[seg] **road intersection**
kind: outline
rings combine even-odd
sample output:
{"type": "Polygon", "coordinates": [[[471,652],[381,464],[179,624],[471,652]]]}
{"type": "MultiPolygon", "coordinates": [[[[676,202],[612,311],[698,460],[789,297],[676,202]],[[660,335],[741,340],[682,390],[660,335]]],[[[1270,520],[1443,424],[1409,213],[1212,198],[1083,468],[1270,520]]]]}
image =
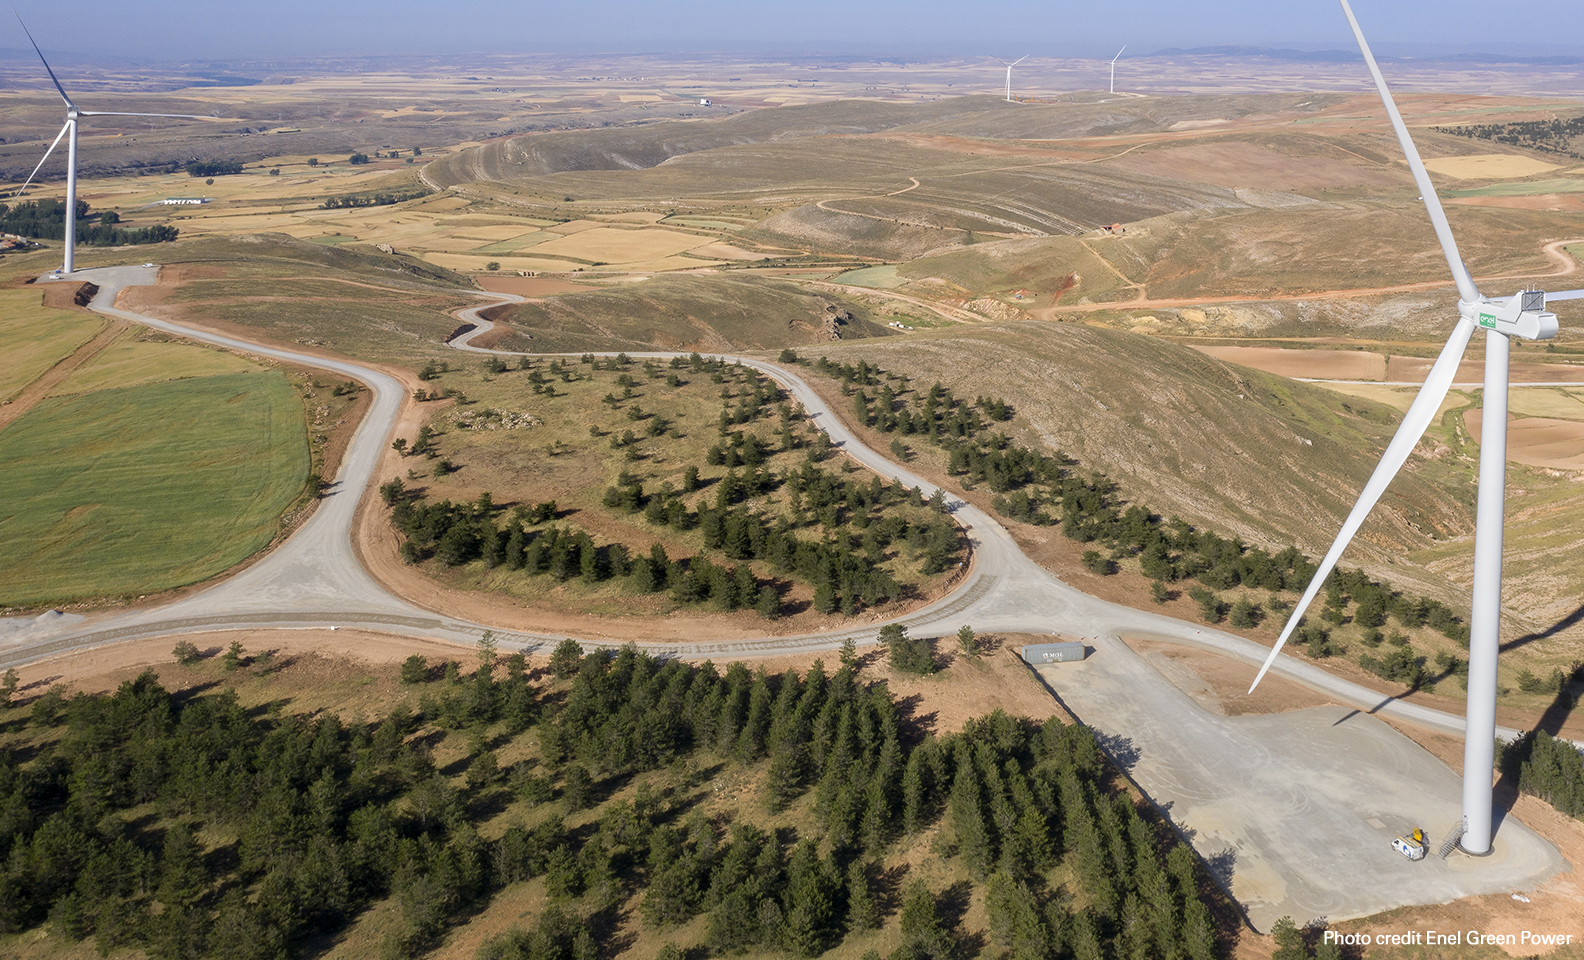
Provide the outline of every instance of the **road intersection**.
{"type": "MultiPolygon", "coordinates": [[[[1228,752],[1227,743],[1253,743],[1254,717],[1218,724],[1120,639],[1126,637],[1194,645],[1257,666],[1268,649],[1230,633],[1090,597],[1030,561],[1004,527],[979,508],[945,491],[946,505],[971,542],[973,562],[949,594],[898,619],[916,636],[944,636],[969,623],[977,632],[1054,634],[1086,642],[1096,655],[1078,670],[1040,670],[1048,686],[1085,721],[1115,742],[1130,741],[1141,754],[1132,774],[1155,802],[1194,797],[1169,813],[1207,858],[1225,856],[1228,837],[1237,837],[1237,863],[1223,879],[1262,929],[1276,917],[1361,916],[1407,902],[1437,902],[1456,896],[1517,889],[1544,879],[1565,866],[1552,846],[1509,817],[1498,837],[1498,855],[1483,869],[1438,869],[1434,884],[1405,886],[1389,847],[1375,836],[1382,783],[1438,783],[1449,770],[1375,717],[1387,717],[1460,737],[1462,717],[1382,695],[1289,656],[1278,661],[1275,671],[1356,709],[1320,708],[1258,718],[1269,740],[1302,743],[1304,754],[1270,769],[1334,770],[1354,760],[1361,772],[1354,778],[1273,774],[1264,778],[1271,802],[1239,805],[1236,823],[1223,823],[1231,797],[1254,792],[1260,773],[1248,767],[1245,747],[1228,752]],[[1377,744],[1367,756],[1349,757],[1362,743],[1377,744]],[[1359,870],[1378,861],[1373,883],[1359,870]],[[1314,829],[1289,829],[1295,815],[1314,829]]],[[[472,645],[489,629],[500,648],[543,652],[565,637],[501,629],[435,613],[388,592],[364,569],[353,550],[352,533],[359,502],[369,494],[406,396],[400,380],[367,366],[254,343],[119,309],[114,300],[124,288],[157,282],[158,268],[120,267],[81,271],[73,277],[99,284],[93,310],[182,337],[330,372],[368,384],[374,399],[318,509],[283,543],[244,571],[161,607],[32,624],[3,634],[0,668],[128,639],[229,629],[354,627],[472,645]]],[[[796,370],[750,358],[726,356],[778,380],[839,451],[879,475],[932,495],[937,487],[861,443],[796,370]]],[[[861,645],[875,642],[877,626],[818,633],[684,644],[645,644],[655,654],[702,659],[834,650],[849,638],[861,645]]],[[[513,297],[501,295],[458,316],[476,327],[452,342],[459,349],[492,354],[470,344],[493,325],[478,312],[513,297]]],[[[1455,816],[1455,809],[1433,804],[1435,817],[1455,816]]],[[[1411,807],[1418,790],[1396,798],[1411,807]]],[[[611,645],[576,637],[588,647],[611,645]]]]}

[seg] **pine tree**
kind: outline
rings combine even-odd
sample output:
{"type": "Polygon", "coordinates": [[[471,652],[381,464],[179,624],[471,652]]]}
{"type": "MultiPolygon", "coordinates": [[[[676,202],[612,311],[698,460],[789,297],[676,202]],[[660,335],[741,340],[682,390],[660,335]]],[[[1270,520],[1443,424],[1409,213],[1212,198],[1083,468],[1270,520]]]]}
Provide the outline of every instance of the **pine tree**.
{"type": "Polygon", "coordinates": [[[1309,960],[1309,955],[1300,932],[1290,917],[1284,916],[1276,921],[1272,928],[1275,949],[1272,955],[1272,960],[1309,960]]]}
{"type": "Polygon", "coordinates": [[[938,915],[934,896],[922,880],[914,880],[906,894],[901,914],[902,943],[916,960],[950,960],[955,951],[955,945],[942,924],[938,915]]]}
{"type": "Polygon", "coordinates": [[[856,859],[848,866],[847,878],[848,930],[855,932],[879,929],[880,921],[878,906],[870,884],[868,866],[864,861],[856,859]]]}

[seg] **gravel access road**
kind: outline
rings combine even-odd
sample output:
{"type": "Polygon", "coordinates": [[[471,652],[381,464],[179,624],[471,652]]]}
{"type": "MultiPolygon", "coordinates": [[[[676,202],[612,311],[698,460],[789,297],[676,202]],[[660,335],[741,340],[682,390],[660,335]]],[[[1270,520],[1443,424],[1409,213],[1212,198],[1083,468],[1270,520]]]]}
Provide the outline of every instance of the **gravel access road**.
{"type": "MultiPolygon", "coordinates": [[[[1463,717],[1386,697],[1292,657],[1279,658],[1275,671],[1356,709],[1320,708],[1256,718],[1215,718],[1119,640],[1125,636],[1199,646],[1250,664],[1250,677],[1268,649],[1223,631],[1104,601],[1077,590],[1029,560],[1004,527],[977,507],[946,492],[946,504],[971,541],[973,561],[950,594],[899,619],[916,636],[946,636],[968,623],[977,631],[1045,634],[1084,641],[1095,653],[1084,664],[1038,671],[1055,694],[1102,734],[1142,788],[1181,826],[1262,928],[1282,914],[1299,920],[1372,914],[1391,906],[1523,888],[1563,869],[1555,848],[1509,817],[1500,827],[1493,859],[1443,862],[1405,876],[1381,832],[1411,821],[1442,831],[1456,816],[1457,777],[1426,752],[1376,718],[1389,717],[1461,737],[1463,717]]],[[[265,346],[118,309],[114,299],[125,287],[156,282],[157,268],[123,267],[78,272],[73,278],[99,284],[93,310],[183,337],[336,373],[370,385],[375,397],[322,504],[294,534],[265,558],[220,583],[159,608],[58,620],[5,631],[0,668],[125,639],[232,628],[345,626],[473,644],[490,625],[439,615],[386,592],[359,564],[352,547],[353,521],[359,502],[369,491],[404,398],[400,382],[367,366],[265,346]]],[[[727,356],[778,380],[842,452],[879,475],[932,495],[937,487],[861,443],[795,370],[749,358],[727,356]]],[[[648,646],[656,652],[692,658],[784,654],[838,648],[848,636],[860,644],[874,643],[878,624],[858,629],[721,642],[648,646]]],[[[493,327],[478,311],[517,298],[500,295],[458,315],[476,327],[452,342],[459,349],[489,354],[470,342],[493,327]]],[[[540,652],[564,637],[494,629],[500,647],[540,652]]],[[[628,354],[668,359],[672,353],[628,354]]]]}

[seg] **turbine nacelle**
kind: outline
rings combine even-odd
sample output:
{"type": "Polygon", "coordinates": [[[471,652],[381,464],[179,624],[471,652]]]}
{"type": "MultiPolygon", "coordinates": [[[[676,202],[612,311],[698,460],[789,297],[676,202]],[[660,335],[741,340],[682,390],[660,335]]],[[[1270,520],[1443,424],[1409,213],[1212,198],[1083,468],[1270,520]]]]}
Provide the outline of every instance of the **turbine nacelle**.
{"type": "Polygon", "coordinates": [[[1458,306],[1460,315],[1480,327],[1508,336],[1528,340],[1548,340],[1555,337],[1559,329],[1556,315],[1545,310],[1546,300],[1545,291],[1521,291],[1506,299],[1484,298],[1474,303],[1460,302],[1458,306]]]}

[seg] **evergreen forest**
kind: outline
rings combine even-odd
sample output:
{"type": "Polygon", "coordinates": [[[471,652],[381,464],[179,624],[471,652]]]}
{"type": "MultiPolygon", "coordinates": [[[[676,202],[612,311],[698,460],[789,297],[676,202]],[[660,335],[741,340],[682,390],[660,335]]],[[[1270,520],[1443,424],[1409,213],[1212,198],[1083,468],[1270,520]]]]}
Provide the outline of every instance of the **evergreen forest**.
{"type": "MultiPolygon", "coordinates": [[[[400,671],[418,703],[367,721],[347,721],[330,711],[293,715],[278,701],[249,709],[221,682],[170,693],[151,670],[108,694],[65,696],[58,687],[3,715],[6,750],[0,760],[0,931],[91,942],[102,952],[133,946],[156,958],[311,956],[373,910],[383,911],[382,957],[422,957],[520,883],[541,884],[549,905],[479,948],[482,959],[597,960],[623,951],[625,917],[672,956],[780,955],[815,958],[854,936],[885,944],[890,960],[961,960],[986,953],[1024,958],[1207,958],[1222,954],[1217,929],[1232,929],[1200,862],[1126,787],[1085,727],[992,714],[937,737],[879,682],[864,682],[850,665],[777,673],[653,658],[633,647],[586,653],[567,640],[541,669],[530,670],[521,655],[500,657],[486,634],[472,672],[413,655],[400,671]],[[752,783],[751,798],[729,815],[711,812],[710,799],[724,782],[752,783]],[[907,868],[919,856],[945,864],[961,881],[931,887],[907,868]],[[963,928],[962,907],[972,897],[986,905],[985,933],[963,928]]],[[[268,670],[234,644],[224,659],[194,669],[268,670]]],[[[190,644],[176,654],[198,663],[190,644]]]]}

